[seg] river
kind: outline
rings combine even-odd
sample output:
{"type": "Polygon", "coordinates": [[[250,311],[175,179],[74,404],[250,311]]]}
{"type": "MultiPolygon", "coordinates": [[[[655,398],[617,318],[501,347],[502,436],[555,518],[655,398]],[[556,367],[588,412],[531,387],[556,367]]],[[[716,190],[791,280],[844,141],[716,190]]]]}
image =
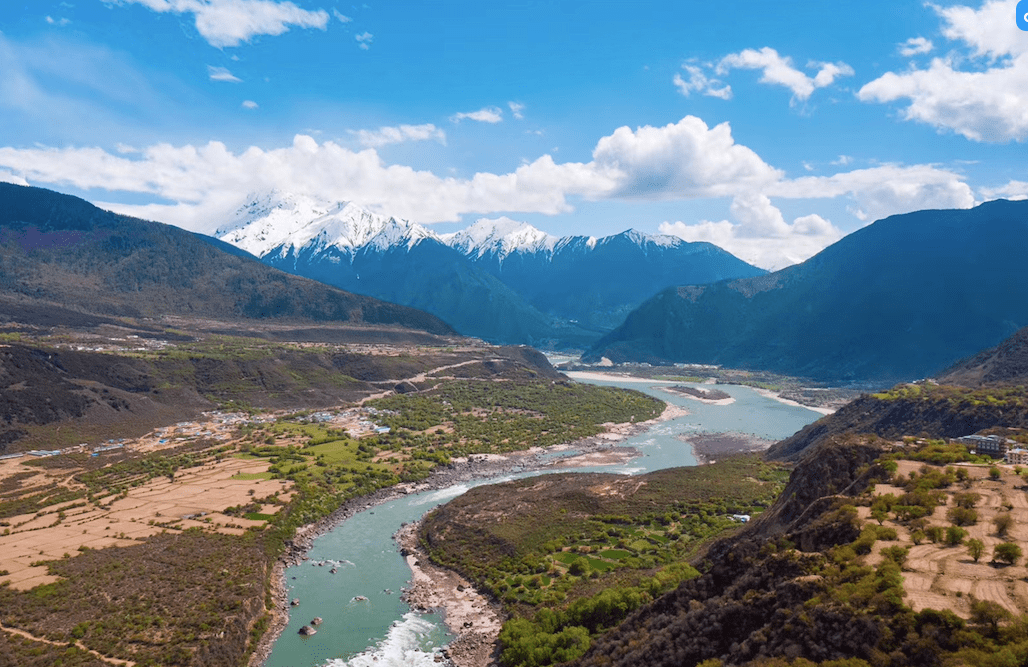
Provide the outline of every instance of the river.
{"type": "MultiPolygon", "coordinates": [[[[434,665],[439,650],[451,640],[438,614],[415,613],[400,598],[400,590],[412,576],[391,537],[403,523],[417,520],[430,509],[466,492],[475,482],[440,490],[408,495],[358,513],[315,541],[307,562],[284,572],[289,598],[300,598],[300,605],[291,610],[289,624],[274,645],[265,667],[417,667],[434,665]],[[317,616],[325,620],[314,637],[298,636],[298,630],[317,616]]],[[[691,433],[746,433],[770,440],[785,438],[823,415],[806,408],[784,404],[744,386],[717,386],[736,400],[728,405],[709,404],[660,390],[659,386],[683,383],[653,381],[603,380],[572,373],[578,381],[640,390],[688,410],[688,416],[657,423],[644,432],[618,444],[637,448],[642,454],[625,464],[574,470],[637,474],[668,467],[696,465],[692,450],[678,436],[691,433]]],[[[490,483],[513,479],[514,475],[477,482],[490,483]]]]}

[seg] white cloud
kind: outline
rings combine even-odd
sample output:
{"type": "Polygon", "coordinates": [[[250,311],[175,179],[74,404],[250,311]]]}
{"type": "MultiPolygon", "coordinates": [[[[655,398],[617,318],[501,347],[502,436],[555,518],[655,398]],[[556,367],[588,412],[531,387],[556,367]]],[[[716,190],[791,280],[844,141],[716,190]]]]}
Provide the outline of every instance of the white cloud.
{"type": "Polygon", "coordinates": [[[930,165],[883,165],[877,167],[844,172],[827,177],[808,176],[780,182],[767,189],[768,195],[807,199],[849,197],[853,203],[850,210],[858,219],[868,221],[882,218],[895,214],[925,209],[958,208],[971,208],[976,202],[973,192],[960,174],[930,165]]]}
{"type": "Polygon", "coordinates": [[[933,50],[934,46],[931,41],[923,37],[916,37],[907,40],[898,46],[899,53],[905,57],[911,57],[915,55],[924,54],[933,50]]]}
{"type": "Polygon", "coordinates": [[[459,122],[466,119],[493,124],[500,123],[503,119],[502,110],[497,107],[486,107],[479,110],[471,112],[459,112],[450,117],[451,122],[459,122]]]}
{"type": "Polygon", "coordinates": [[[0,182],[9,183],[26,186],[30,184],[22,177],[14,174],[9,171],[0,168],[0,182]]]}
{"type": "Polygon", "coordinates": [[[620,128],[598,140],[588,163],[557,162],[548,154],[506,173],[477,173],[469,177],[445,176],[384,162],[374,148],[401,141],[446,140],[443,131],[431,124],[385,127],[352,133],[368,148],[356,152],[329,140],[321,143],[309,136],[297,134],[291,145],[270,149],[253,146],[235,153],[219,142],[178,146],[158,144],[138,150],[129,146],[117,153],[97,148],[0,148],[0,168],[10,178],[79,189],[144,194],[174,203],[146,205],[107,204],[113,210],[210,232],[250,193],[274,188],[356,202],[376,211],[429,223],[460,220],[463,215],[514,212],[557,214],[570,211],[572,198],[658,201],[732,197],[731,220],[667,223],[666,231],[690,240],[709,240],[763,267],[778,267],[810,256],[842,235],[832,223],[814,214],[787,221],[771,199],[847,199],[852,213],[863,221],[918,209],[971,207],[976,199],[960,174],[930,165],[885,165],[826,176],[789,179],[746,146],[736,143],[727,122],[709,128],[701,119],[689,115],[677,123],[659,127],[620,128]]]}
{"type": "Polygon", "coordinates": [[[359,45],[359,48],[363,50],[370,50],[370,45],[373,41],[374,35],[369,32],[365,31],[364,33],[354,36],[359,45]]]}
{"type": "Polygon", "coordinates": [[[376,148],[387,145],[409,141],[435,140],[445,146],[446,140],[445,132],[432,124],[422,124],[420,125],[401,125],[393,127],[381,127],[376,130],[367,130],[349,131],[355,135],[362,146],[369,148],[376,148]]]}
{"type": "Polygon", "coordinates": [[[689,80],[684,79],[679,72],[673,78],[674,84],[682,95],[688,97],[695,91],[704,95],[719,98],[725,100],[732,99],[732,90],[730,86],[715,78],[709,78],[698,65],[683,64],[682,68],[689,74],[689,80]]]}
{"type": "Polygon", "coordinates": [[[745,69],[762,70],[761,82],[771,84],[784,86],[792,91],[794,100],[806,101],[815,90],[830,85],[839,77],[852,76],[855,71],[846,63],[820,63],[812,62],[808,64],[808,68],[818,68],[817,73],[812,77],[794,67],[791,58],[780,56],[775,49],[765,47],[759,50],[746,49],[738,53],[725,56],[718,64],[716,70],[719,74],[724,75],[732,69],[745,69]]]}
{"type": "Polygon", "coordinates": [[[56,19],[48,15],[44,18],[46,22],[51,25],[57,25],[63,27],[69,25],[71,22],[71,20],[65,17],[64,18],[56,19]]]}
{"type": "Polygon", "coordinates": [[[831,162],[832,165],[839,166],[845,166],[850,164],[853,162],[853,158],[850,156],[844,155],[840,155],[837,159],[831,162]]]}
{"type": "Polygon", "coordinates": [[[479,173],[470,178],[443,178],[405,166],[384,164],[373,148],[355,152],[329,141],[319,144],[309,136],[297,135],[291,146],[269,150],[253,147],[236,154],[219,141],[200,146],[159,144],[146,148],[137,159],[113,155],[99,148],[0,148],[0,166],[11,166],[12,173],[29,181],[91,189],[149,194],[176,202],[172,205],[108,205],[121,212],[169,222],[200,231],[209,231],[250,192],[277,188],[341,200],[353,200],[377,211],[415,219],[425,223],[459,220],[462,214],[520,211],[554,214],[570,210],[566,196],[595,196],[611,189],[614,184],[588,165],[573,163],[557,164],[547,155],[508,174],[479,173]]]}
{"type": "Polygon", "coordinates": [[[325,29],[330,15],[324,10],[307,11],[288,1],[264,0],[114,0],[120,3],[140,4],[157,13],[194,14],[197,31],[214,47],[232,47],[261,35],[279,35],[289,30],[290,26],[325,29]]]}
{"type": "Polygon", "coordinates": [[[208,65],[208,69],[209,79],[213,81],[239,83],[243,81],[232,74],[227,68],[208,65]]]}
{"type": "Polygon", "coordinates": [[[338,11],[338,9],[333,8],[332,13],[334,17],[342,23],[350,23],[353,19],[345,15],[338,11]]]}
{"type": "Polygon", "coordinates": [[[523,113],[526,106],[525,104],[512,101],[507,103],[514,118],[519,120],[525,118],[523,113]]]}
{"type": "Polygon", "coordinates": [[[730,196],[742,190],[757,190],[780,179],[783,174],[767,164],[752,150],[734,142],[728,122],[709,128],[699,117],[687,116],[676,124],[659,127],[644,126],[633,130],[622,126],[609,136],[600,139],[593,153],[595,168],[616,176],[618,186],[613,195],[628,198],[670,199],[677,198],[730,196]]]}
{"type": "Polygon", "coordinates": [[[805,260],[841,238],[844,234],[829,221],[815,214],[798,217],[791,223],[786,222],[781,212],[766,196],[749,194],[735,197],[729,209],[736,221],[703,221],[694,224],[663,222],[659,228],[660,233],[673,235],[688,241],[706,241],[719,246],[744,260],[762,268],[774,270],[805,260]]]}
{"type": "Polygon", "coordinates": [[[246,100],[241,103],[241,105],[243,108],[251,110],[257,109],[260,106],[254,101],[250,100],[246,100]]]}
{"type": "Polygon", "coordinates": [[[907,105],[901,112],[904,119],[926,123],[939,129],[953,131],[973,141],[984,142],[1024,141],[1028,136],[1028,42],[1013,20],[1015,2],[1011,0],[988,0],[978,10],[965,6],[941,7],[929,5],[944,22],[943,36],[964,44],[973,60],[965,69],[959,69],[964,63],[958,57],[934,58],[928,68],[887,73],[863,86],[857,95],[862,101],[884,103],[901,101],[907,105]]]}
{"type": "Polygon", "coordinates": [[[984,198],[988,200],[1002,198],[1012,200],[1021,200],[1028,199],[1028,182],[1012,180],[1005,185],[994,188],[981,188],[981,192],[984,198]]]}

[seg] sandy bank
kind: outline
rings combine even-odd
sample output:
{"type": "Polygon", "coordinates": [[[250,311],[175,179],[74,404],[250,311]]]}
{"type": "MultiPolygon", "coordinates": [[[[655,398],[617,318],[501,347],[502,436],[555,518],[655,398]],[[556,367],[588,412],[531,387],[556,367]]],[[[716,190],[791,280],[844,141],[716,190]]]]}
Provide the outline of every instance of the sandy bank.
{"type": "Polygon", "coordinates": [[[730,396],[723,398],[706,398],[686,391],[682,391],[675,387],[669,386],[658,386],[654,388],[662,391],[710,405],[729,405],[735,402],[735,398],[730,396]]]}
{"type": "Polygon", "coordinates": [[[702,433],[677,436],[684,442],[690,445],[693,449],[694,454],[700,464],[710,464],[725,456],[736,454],[764,451],[777,441],[767,440],[751,434],[730,432],[728,433],[702,433]]]}
{"type": "Polygon", "coordinates": [[[611,382],[638,383],[644,384],[665,383],[673,384],[672,381],[657,380],[625,374],[617,373],[609,373],[589,371],[566,371],[564,374],[570,378],[576,380],[611,382]]]}
{"type": "Polygon", "coordinates": [[[414,609],[424,611],[441,611],[448,629],[456,637],[445,650],[445,654],[456,667],[479,667],[495,663],[497,656],[497,639],[504,620],[501,608],[476,590],[471,583],[455,572],[432,564],[427,553],[417,544],[420,521],[403,525],[394,537],[412,572],[412,579],[403,592],[403,598],[414,609]]]}
{"type": "Polygon", "coordinates": [[[802,407],[824,415],[829,415],[834,413],[835,409],[823,407],[816,407],[805,405],[795,401],[781,397],[779,393],[760,388],[750,387],[759,394],[790,406],[798,407],[802,407]]]}

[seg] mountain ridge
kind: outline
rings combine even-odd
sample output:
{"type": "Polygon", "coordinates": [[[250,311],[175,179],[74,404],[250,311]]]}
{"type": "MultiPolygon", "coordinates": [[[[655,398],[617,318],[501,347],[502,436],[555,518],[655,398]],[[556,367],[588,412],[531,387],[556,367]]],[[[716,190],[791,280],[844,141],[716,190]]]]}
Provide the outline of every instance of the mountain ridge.
{"type": "Polygon", "coordinates": [[[252,256],[221,241],[166,225],[103,211],[84,200],[45,189],[0,183],[0,299],[22,305],[27,313],[51,306],[99,317],[159,318],[170,314],[202,318],[386,325],[446,336],[454,333],[451,327],[433,315],[365,296],[353,294],[270,268],[252,256]]]}
{"type": "Polygon", "coordinates": [[[804,262],[760,277],[668,288],[641,305],[588,352],[585,359],[609,358],[618,361],[707,363],[763,370],[836,382],[909,380],[935,374],[956,360],[998,343],[1028,322],[1028,288],[1015,272],[1028,242],[1028,203],[998,200],[967,210],[922,211],[886,218],[853,233],[804,262]]]}
{"type": "Polygon", "coordinates": [[[671,236],[650,236],[632,229],[600,239],[583,236],[554,237],[526,223],[504,218],[479,220],[460,232],[440,235],[416,223],[375,214],[345,202],[329,203],[307,196],[276,192],[252,196],[215,236],[256,253],[268,265],[347,289],[431,311],[463,332],[492,342],[584,347],[618,324],[629,311],[662,287],[681,282],[703,282],[765,273],[710,244],[686,242],[671,236]],[[465,300],[454,295],[455,284],[475,295],[465,300]],[[422,274],[412,276],[409,264],[419,264],[422,274]]]}

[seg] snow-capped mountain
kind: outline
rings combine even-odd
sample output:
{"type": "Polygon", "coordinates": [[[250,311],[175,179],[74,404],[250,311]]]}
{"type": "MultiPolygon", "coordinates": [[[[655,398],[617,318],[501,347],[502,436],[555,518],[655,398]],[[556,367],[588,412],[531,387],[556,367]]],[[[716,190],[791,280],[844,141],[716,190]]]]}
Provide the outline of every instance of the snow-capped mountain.
{"type": "Polygon", "coordinates": [[[216,237],[262,258],[274,252],[280,254],[312,248],[334,248],[352,254],[362,248],[371,247],[381,251],[400,245],[411,246],[426,238],[440,240],[438,236],[423,226],[409,221],[375,214],[351,202],[328,203],[310,196],[273,191],[260,195],[252,195],[236,212],[233,220],[219,228],[215,233],[216,237]]]}
{"type": "Polygon", "coordinates": [[[488,254],[498,255],[501,259],[512,253],[528,253],[552,251],[560,239],[539,230],[528,223],[516,221],[505,217],[495,219],[480,219],[466,229],[445,237],[445,241],[452,247],[467,256],[481,257],[488,254]]]}
{"type": "Polygon", "coordinates": [[[729,278],[749,277],[765,273],[709,243],[688,243],[676,237],[648,235],[635,230],[600,238],[581,236],[554,237],[526,223],[507,218],[481,219],[459,232],[442,236],[417,223],[375,214],[353,203],[321,201],[314,197],[275,191],[251,197],[216,233],[217,238],[256,255],[271,266],[346,289],[425,310],[444,319],[462,333],[497,342],[582,347],[620,324],[629,311],[657,292],[672,285],[701,284],[729,278]]]}

